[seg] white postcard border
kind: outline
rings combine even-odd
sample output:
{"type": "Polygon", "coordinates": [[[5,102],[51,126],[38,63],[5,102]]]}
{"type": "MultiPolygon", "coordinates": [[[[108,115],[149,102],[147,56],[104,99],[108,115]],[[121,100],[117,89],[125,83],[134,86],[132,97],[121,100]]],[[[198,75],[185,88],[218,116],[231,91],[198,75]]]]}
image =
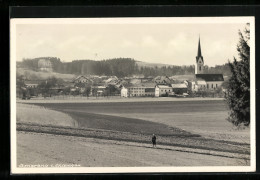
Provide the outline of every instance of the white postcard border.
{"type": "Polygon", "coordinates": [[[10,20],[10,91],[11,89],[10,98],[11,102],[10,106],[11,126],[11,133],[10,137],[11,143],[11,174],[32,174],[39,173],[43,174],[50,173],[142,173],[187,172],[254,172],[256,169],[256,137],[255,130],[256,132],[255,123],[255,79],[255,18],[252,16],[242,16],[240,17],[177,17],[161,18],[155,17],[151,18],[52,18],[36,18],[24,19],[16,18],[10,20]],[[156,23],[160,24],[167,23],[187,23],[194,24],[201,23],[199,24],[222,23],[246,23],[250,22],[250,49],[251,47],[250,56],[250,86],[251,84],[250,93],[250,144],[251,149],[250,160],[250,166],[204,166],[192,167],[188,166],[182,167],[87,167],[53,168],[17,168],[17,157],[16,118],[16,25],[19,24],[151,24],[156,23]]]}

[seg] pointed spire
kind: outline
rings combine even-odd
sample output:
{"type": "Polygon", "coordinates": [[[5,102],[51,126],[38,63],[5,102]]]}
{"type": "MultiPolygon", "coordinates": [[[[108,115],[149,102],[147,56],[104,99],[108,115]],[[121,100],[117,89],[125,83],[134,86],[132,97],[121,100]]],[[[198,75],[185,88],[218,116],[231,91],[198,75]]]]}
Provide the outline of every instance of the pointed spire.
{"type": "Polygon", "coordinates": [[[199,37],[198,50],[197,57],[201,57],[202,56],[201,52],[200,39],[200,35],[199,37]]]}

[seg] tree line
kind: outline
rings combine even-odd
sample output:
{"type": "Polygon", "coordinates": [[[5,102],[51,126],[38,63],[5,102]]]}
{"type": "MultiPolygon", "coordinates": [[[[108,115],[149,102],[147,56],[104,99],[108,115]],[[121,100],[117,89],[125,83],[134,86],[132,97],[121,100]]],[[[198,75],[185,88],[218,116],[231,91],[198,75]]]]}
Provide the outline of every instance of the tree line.
{"type": "MultiPolygon", "coordinates": [[[[53,66],[53,71],[56,72],[66,74],[100,75],[123,77],[135,75],[144,75],[145,77],[152,76],[162,76],[185,75],[190,75],[194,74],[195,69],[194,65],[186,66],[174,66],[176,65],[157,67],[158,66],[150,67],[142,66],[138,66],[135,60],[130,58],[117,58],[105,60],[98,61],[90,60],[75,60],[71,62],[61,62],[60,58],[54,57],[40,57],[42,58],[27,59],[23,59],[19,66],[33,70],[38,72],[38,61],[41,59],[47,59],[51,61],[53,66]]],[[[219,65],[212,67],[205,66],[205,73],[213,74],[217,73],[227,75],[227,76],[231,74],[230,69],[228,63],[223,65],[219,65]]]]}

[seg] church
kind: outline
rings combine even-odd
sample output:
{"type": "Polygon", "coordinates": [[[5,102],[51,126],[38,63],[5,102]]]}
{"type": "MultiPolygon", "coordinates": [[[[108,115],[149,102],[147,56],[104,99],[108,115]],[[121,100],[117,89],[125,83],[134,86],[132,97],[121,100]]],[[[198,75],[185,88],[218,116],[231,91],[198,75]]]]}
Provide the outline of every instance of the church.
{"type": "Polygon", "coordinates": [[[208,74],[204,73],[204,60],[201,52],[200,37],[199,39],[198,46],[198,50],[196,58],[195,71],[195,82],[192,83],[192,89],[193,91],[204,90],[215,90],[220,87],[224,81],[223,74],[208,74]]]}

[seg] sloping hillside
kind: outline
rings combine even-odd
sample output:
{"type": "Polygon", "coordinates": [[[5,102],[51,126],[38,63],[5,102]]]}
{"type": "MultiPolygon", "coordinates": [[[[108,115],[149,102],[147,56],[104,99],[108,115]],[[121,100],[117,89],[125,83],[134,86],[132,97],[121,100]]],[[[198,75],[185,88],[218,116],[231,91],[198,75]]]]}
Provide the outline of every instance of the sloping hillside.
{"type": "Polygon", "coordinates": [[[53,72],[39,72],[28,69],[21,68],[17,68],[17,74],[20,75],[24,75],[26,78],[34,80],[37,79],[41,80],[48,79],[50,77],[54,77],[63,79],[65,81],[70,81],[77,76],[73,74],[64,74],[53,72]]]}
{"type": "Polygon", "coordinates": [[[152,67],[153,68],[157,66],[159,68],[164,66],[168,67],[169,66],[174,66],[172,65],[167,64],[155,63],[151,63],[139,61],[135,61],[138,66],[141,67],[152,67]]]}

